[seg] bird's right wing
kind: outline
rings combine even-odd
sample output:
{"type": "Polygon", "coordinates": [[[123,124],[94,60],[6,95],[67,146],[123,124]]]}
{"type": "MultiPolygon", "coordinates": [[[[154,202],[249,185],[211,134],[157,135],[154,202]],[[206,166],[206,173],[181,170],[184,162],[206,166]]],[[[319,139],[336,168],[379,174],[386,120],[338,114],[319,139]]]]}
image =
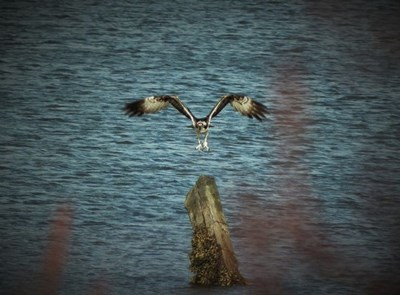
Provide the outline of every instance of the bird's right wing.
{"type": "Polygon", "coordinates": [[[155,113],[164,109],[170,104],[182,114],[192,121],[192,124],[195,125],[196,118],[194,116],[191,112],[184,104],[179,98],[178,96],[172,95],[163,95],[159,96],[152,96],[126,104],[124,110],[129,117],[134,116],[140,116],[146,114],[155,113]]]}
{"type": "Polygon", "coordinates": [[[269,113],[267,107],[253,99],[249,97],[244,95],[234,94],[228,94],[221,97],[220,99],[211,111],[207,117],[208,121],[208,124],[210,124],[212,118],[218,115],[225,107],[229,103],[231,104],[235,111],[237,111],[243,115],[251,118],[255,118],[260,121],[265,117],[265,115],[269,113]]]}

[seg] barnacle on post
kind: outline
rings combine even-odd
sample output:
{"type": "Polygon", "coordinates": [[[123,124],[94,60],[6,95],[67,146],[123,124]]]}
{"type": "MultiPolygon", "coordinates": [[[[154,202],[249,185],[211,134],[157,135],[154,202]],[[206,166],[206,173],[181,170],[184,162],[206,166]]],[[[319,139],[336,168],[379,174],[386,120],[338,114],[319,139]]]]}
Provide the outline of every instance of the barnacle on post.
{"type": "Polygon", "coordinates": [[[192,246],[192,251],[189,256],[190,262],[190,270],[195,274],[192,278],[192,284],[207,285],[229,286],[237,284],[244,284],[244,279],[236,274],[227,270],[223,263],[222,250],[214,235],[210,235],[206,227],[204,226],[199,226],[193,231],[192,246]]]}

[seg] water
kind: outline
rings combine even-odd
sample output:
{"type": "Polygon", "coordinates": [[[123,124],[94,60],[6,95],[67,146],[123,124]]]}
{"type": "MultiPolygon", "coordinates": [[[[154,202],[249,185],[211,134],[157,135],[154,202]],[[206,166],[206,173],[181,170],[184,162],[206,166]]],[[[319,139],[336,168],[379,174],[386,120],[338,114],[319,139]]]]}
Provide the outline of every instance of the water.
{"type": "Polygon", "coordinates": [[[72,226],[59,294],[87,294],[100,283],[109,294],[372,294],[398,292],[399,263],[400,123],[400,50],[398,34],[400,8],[396,1],[349,1],[335,4],[328,1],[138,1],[105,1],[3,1],[0,8],[1,118],[0,148],[1,240],[0,289],[5,293],[27,292],[38,284],[55,212],[67,202],[72,210],[72,226]],[[183,203],[186,194],[201,174],[214,176],[218,184],[241,271],[251,284],[247,287],[200,289],[189,285],[190,277],[188,255],[190,250],[191,228],[183,203]],[[209,140],[211,153],[200,153],[195,150],[196,140],[189,121],[173,109],[142,118],[126,118],[121,110],[126,102],[154,94],[178,94],[197,116],[206,115],[219,97],[227,92],[242,92],[270,107],[271,117],[261,123],[240,116],[227,107],[214,121],[209,140]]]}

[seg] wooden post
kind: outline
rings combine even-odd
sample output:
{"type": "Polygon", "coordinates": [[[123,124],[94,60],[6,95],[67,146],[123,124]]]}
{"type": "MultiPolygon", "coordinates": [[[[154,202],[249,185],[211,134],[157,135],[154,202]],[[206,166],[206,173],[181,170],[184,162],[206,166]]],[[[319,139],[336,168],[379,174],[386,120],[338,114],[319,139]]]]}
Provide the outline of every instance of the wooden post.
{"type": "Polygon", "coordinates": [[[240,273],[238,269],[238,264],[233,249],[226,221],[223,212],[217,187],[214,178],[209,176],[200,176],[196,183],[186,196],[185,207],[188,211],[193,230],[192,245],[192,251],[189,256],[191,265],[190,270],[195,274],[192,279],[192,284],[226,286],[247,284],[245,280],[240,273]]]}

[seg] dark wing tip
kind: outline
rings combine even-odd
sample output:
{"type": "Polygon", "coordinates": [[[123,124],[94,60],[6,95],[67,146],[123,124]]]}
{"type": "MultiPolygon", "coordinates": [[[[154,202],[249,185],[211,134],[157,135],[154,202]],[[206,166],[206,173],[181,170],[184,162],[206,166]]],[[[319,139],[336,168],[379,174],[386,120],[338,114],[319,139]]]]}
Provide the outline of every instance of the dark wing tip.
{"type": "Polygon", "coordinates": [[[144,101],[143,100],[139,100],[129,103],[127,103],[123,109],[126,112],[124,113],[130,117],[135,116],[140,116],[144,114],[143,105],[144,101]]]}
{"type": "Polygon", "coordinates": [[[251,113],[257,120],[261,121],[266,118],[266,115],[270,113],[267,107],[261,103],[254,100],[252,100],[252,108],[251,113]]]}

